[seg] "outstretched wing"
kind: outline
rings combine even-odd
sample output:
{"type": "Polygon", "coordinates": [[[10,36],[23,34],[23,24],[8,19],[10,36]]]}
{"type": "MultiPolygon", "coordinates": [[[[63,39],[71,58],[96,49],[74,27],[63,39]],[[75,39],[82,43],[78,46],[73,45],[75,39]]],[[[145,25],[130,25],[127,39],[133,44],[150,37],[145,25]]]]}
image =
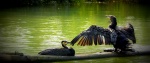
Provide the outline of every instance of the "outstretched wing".
{"type": "Polygon", "coordinates": [[[78,45],[82,46],[91,45],[94,43],[96,45],[107,44],[105,45],[110,44],[111,44],[111,36],[110,38],[111,31],[107,29],[102,28],[104,27],[99,27],[95,25],[93,25],[89,27],[90,28],[86,30],[81,33],[74,38],[71,42],[72,46],[73,45],[78,42],[77,46],[78,45]]]}
{"type": "Polygon", "coordinates": [[[135,32],[134,33],[134,28],[129,22],[126,27],[120,28],[118,28],[120,31],[121,32],[129,39],[132,40],[133,43],[136,43],[135,32]]]}

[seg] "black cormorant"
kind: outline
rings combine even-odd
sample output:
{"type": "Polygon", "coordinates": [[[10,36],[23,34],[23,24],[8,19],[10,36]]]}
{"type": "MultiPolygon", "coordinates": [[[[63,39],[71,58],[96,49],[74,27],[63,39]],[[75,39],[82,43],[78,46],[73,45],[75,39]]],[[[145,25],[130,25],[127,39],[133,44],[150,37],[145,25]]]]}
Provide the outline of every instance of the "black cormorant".
{"type": "Polygon", "coordinates": [[[136,39],[135,37],[134,30],[133,26],[129,23],[128,22],[127,26],[123,27],[118,27],[117,25],[117,21],[115,16],[111,15],[107,15],[107,17],[109,17],[111,24],[110,22],[109,28],[105,28],[95,25],[91,25],[89,28],[78,35],[71,41],[72,46],[73,45],[78,42],[79,43],[76,45],[84,46],[88,45],[92,45],[94,41],[95,46],[96,45],[100,45],[104,44],[106,45],[110,44],[108,45],[112,44],[114,46],[115,50],[115,52],[126,51],[128,49],[130,42],[129,44],[129,39],[132,40],[133,43],[136,43],[136,39]]]}
{"type": "Polygon", "coordinates": [[[62,56],[74,56],[75,54],[75,50],[72,48],[68,48],[66,45],[70,42],[68,42],[64,40],[64,41],[61,42],[63,48],[59,48],[49,49],[44,50],[38,53],[38,54],[43,55],[49,55],[62,56]]]}

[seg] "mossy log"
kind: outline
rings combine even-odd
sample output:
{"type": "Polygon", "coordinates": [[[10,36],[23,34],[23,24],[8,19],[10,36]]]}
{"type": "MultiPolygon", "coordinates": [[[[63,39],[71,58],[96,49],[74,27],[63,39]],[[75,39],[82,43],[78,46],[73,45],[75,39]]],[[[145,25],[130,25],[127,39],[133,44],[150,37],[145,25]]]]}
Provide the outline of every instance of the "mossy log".
{"type": "Polygon", "coordinates": [[[90,59],[94,59],[99,58],[97,59],[103,58],[118,57],[133,56],[146,55],[150,55],[150,50],[149,48],[150,46],[140,46],[138,45],[132,48],[136,49],[135,50],[135,52],[118,53],[112,52],[105,52],[89,54],[78,55],[72,56],[57,56],[43,55],[26,55],[22,53],[17,52],[13,53],[1,53],[0,56],[0,60],[3,61],[7,61],[22,62],[53,62],[64,61],[79,60],[90,59]]]}

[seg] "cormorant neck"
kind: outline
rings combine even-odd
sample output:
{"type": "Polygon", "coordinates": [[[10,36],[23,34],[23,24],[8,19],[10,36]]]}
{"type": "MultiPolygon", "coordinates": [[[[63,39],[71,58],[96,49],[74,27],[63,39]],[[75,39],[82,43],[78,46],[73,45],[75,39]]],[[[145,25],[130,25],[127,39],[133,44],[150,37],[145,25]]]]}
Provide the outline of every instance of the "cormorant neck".
{"type": "Polygon", "coordinates": [[[116,26],[117,25],[117,21],[116,18],[111,18],[111,25],[115,25],[116,26]]]}
{"type": "Polygon", "coordinates": [[[68,48],[66,45],[62,44],[62,47],[67,48],[68,48]]]}
{"type": "Polygon", "coordinates": [[[117,22],[115,17],[111,17],[110,20],[111,24],[110,22],[109,28],[112,29],[116,30],[117,22]]]}

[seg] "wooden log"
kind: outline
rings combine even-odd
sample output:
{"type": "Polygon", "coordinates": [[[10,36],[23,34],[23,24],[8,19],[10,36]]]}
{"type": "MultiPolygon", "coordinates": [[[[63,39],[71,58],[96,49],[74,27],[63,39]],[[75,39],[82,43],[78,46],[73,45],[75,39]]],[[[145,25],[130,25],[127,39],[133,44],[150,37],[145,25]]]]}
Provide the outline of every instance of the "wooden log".
{"type": "Polygon", "coordinates": [[[70,56],[57,56],[43,55],[24,55],[26,54],[22,55],[14,54],[15,55],[4,54],[0,54],[0,58],[1,58],[0,60],[3,61],[7,61],[22,62],[52,62],[65,61],[78,60],[93,59],[99,58],[97,59],[103,58],[118,57],[133,56],[146,55],[150,55],[150,50],[149,48],[150,46],[136,46],[132,48],[136,49],[135,50],[135,52],[118,53],[112,52],[103,52],[99,53],[87,54],[80,55],[70,56]]]}

